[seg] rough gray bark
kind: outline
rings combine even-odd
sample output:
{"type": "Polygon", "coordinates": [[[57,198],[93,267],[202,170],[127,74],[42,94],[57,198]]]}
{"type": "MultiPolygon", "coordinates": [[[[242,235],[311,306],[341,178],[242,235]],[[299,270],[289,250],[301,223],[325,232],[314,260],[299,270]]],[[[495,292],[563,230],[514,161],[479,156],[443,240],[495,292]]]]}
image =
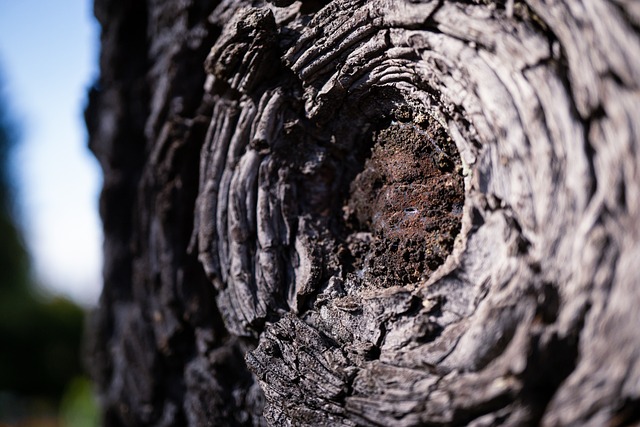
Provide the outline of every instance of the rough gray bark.
{"type": "Polygon", "coordinates": [[[124,2],[96,0],[96,13],[103,27],[100,83],[92,90],[87,116],[92,146],[106,173],[101,207],[105,230],[105,289],[93,322],[90,361],[105,410],[105,425],[345,425],[629,425],[640,422],[640,293],[636,260],[640,258],[640,8],[635,1],[362,1],[245,1],[124,2]]]}

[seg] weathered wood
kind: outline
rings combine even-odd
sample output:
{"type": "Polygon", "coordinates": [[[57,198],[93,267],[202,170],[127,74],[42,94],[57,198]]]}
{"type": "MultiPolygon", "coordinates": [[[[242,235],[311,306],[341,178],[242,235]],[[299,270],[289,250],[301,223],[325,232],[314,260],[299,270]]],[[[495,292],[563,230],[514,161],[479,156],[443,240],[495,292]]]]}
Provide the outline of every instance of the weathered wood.
{"type": "Polygon", "coordinates": [[[134,5],[96,0],[96,13],[103,26],[100,83],[92,91],[87,116],[92,146],[106,173],[101,207],[105,228],[105,289],[94,319],[90,358],[106,412],[104,425],[477,425],[627,425],[640,422],[640,292],[635,261],[640,255],[640,11],[633,1],[426,1],[352,0],[280,2],[242,1],[139,2],[134,5]]]}

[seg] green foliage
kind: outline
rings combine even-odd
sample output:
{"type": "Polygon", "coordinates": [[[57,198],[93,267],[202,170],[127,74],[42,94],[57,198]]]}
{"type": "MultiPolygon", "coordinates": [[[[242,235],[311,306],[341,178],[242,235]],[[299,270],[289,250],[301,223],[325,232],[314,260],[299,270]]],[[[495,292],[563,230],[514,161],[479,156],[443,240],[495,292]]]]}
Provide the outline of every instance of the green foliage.
{"type": "Polygon", "coordinates": [[[23,243],[20,231],[16,225],[12,214],[16,211],[13,205],[10,166],[11,149],[15,146],[17,134],[8,114],[0,80],[0,424],[8,419],[19,419],[34,412],[36,407],[55,408],[61,403],[67,427],[96,425],[89,423],[81,424],[79,420],[90,420],[92,415],[91,391],[87,381],[77,379],[82,373],[80,351],[84,314],[83,310],[72,302],[64,298],[45,298],[37,294],[30,275],[29,255],[23,243]]]}
{"type": "Polygon", "coordinates": [[[68,300],[58,299],[50,301],[41,301],[30,293],[15,292],[3,292],[0,296],[0,375],[0,389],[13,391],[25,396],[38,396],[55,399],[62,394],[68,381],[75,376],[81,374],[81,364],[79,350],[82,334],[83,311],[68,300]]]}
{"type": "MultiPolygon", "coordinates": [[[[11,120],[7,110],[4,94],[4,87],[0,74],[0,292],[10,288],[17,292],[26,292],[29,280],[29,271],[28,256],[21,239],[21,237],[12,217],[13,208],[12,199],[10,168],[10,154],[17,141],[17,134],[16,127],[11,120]]],[[[6,295],[0,294],[0,298],[6,295]]]]}
{"type": "Polygon", "coordinates": [[[95,400],[93,398],[93,394],[90,381],[84,377],[78,377],[71,381],[62,399],[60,410],[60,419],[62,427],[90,427],[99,425],[99,415],[95,400]]]}

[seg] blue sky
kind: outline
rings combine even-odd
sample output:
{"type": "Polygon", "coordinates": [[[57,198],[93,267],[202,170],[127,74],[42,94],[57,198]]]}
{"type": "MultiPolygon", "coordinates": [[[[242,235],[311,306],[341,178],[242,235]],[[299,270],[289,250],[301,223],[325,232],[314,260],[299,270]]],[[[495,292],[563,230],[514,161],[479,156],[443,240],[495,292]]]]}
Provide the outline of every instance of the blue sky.
{"type": "Polygon", "coordinates": [[[34,273],[43,287],[55,293],[62,293],[85,305],[94,305],[99,295],[101,283],[101,257],[102,235],[97,211],[101,174],[97,162],[87,148],[87,137],[82,115],[85,106],[87,89],[97,77],[99,28],[92,15],[92,2],[84,0],[0,0],[0,62],[10,110],[21,131],[22,139],[13,158],[14,175],[17,179],[22,226],[33,261],[34,273]]]}

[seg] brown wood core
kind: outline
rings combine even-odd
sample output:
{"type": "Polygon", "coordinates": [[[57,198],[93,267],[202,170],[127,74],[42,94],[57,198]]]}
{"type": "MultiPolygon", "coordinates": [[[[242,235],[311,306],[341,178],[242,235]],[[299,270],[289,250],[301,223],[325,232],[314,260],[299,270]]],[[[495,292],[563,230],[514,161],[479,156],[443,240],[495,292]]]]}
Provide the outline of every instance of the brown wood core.
{"type": "Polygon", "coordinates": [[[442,126],[436,120],[425,120],[422,115],[407,121],[393,121],[388,127],[373,133],[373,145],[370,158],[366,160],[363,171],[352,182],[347,211],[360,230],[367,230],[371,233],[365,243],[362,239],[363,233],[354,234],[350,246],[360,267],[360,275],[365,281],[384,286],[413,283],[437,269],[451,252],[455,238],[460,229],[464,194],[464,184],[461,161],[456,147],[442,126]]]}

